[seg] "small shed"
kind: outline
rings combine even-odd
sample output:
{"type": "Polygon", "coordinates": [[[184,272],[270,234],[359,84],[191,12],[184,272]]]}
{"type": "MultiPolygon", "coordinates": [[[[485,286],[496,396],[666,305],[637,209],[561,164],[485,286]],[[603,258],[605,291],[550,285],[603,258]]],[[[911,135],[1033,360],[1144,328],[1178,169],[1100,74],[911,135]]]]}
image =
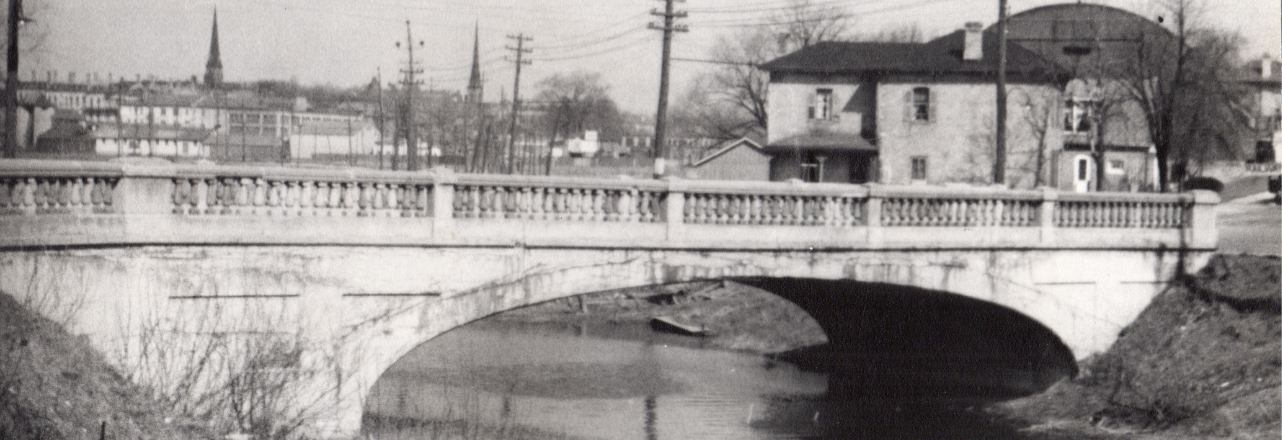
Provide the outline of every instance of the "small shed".
{"type": "Polygon", "coordinates": [[[712,152],[691,164],[687,169],[686,174],[688,178],[707,180],[735,180],[766,181],[770,180],[770,164],[771,156],[765,153],[761,145],[746,136],[738,139],[724,142],[711,150],[712,152]]]}

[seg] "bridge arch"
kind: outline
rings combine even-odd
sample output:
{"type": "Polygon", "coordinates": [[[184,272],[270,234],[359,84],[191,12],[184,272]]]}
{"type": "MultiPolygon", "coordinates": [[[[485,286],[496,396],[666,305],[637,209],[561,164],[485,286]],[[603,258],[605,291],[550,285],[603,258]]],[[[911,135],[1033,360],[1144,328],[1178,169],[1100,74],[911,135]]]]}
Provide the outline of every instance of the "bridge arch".
{"type": "Polygon", "coordinates": [[[937,260],[883,254],[871,259],[855,255],[827,255],[822,258],[801,258],[797,255],[776,255],[756,259],[741,255],[727,255],[709,252],[691,256],[678,253],[631,252],[612,258],[587,258],[574,264],[559,266],[531,264],[534,269],[517,278],[500,280],[423,301],[412,313],[403,313],[369,329],[368,334],[354,337],[362,351],[354,382],[359,384],[362,403],[382,373],[417,346],[447,331],[493,314],[547,301],[601,291],[693,281],[723,279],[763,288],[801,307],[818,322],[842,350],[850,347],[839,344],[843,338],[852,337],[850,327],[841,324],[850,320],[836,312],[856,310],[872,290],[889,289],[895,293],[877,296],[882,300],[895,295],[931,296],[938,304],[965,305],[958,313],[986,311],[976,319],[1023,319],[1026,328],[1056,345],[1034,359],[1040,362],[1060,362],[1066,374],[1075,374],[1074,354],[1060,336],[1075,330],[1055,329],[1055,320],[1041,321],[1036,316],[1017,310],[1030,304],[1040,292],[994,274],[993,264],[1019,265],[997,255],[936,255],[937,260]],[[811,292],[801,295],[795,287],[806,286],[811,292]],[[796,264],[776,264],[783,261],[800,262],[796,264]]]}

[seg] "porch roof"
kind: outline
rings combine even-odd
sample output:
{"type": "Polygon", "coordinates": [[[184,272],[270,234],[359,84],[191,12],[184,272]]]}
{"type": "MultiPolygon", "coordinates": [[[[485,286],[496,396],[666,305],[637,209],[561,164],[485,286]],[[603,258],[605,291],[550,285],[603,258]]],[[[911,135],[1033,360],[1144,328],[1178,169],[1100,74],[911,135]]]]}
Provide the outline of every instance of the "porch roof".
{"type": "Polygon", "coordinates": [[[798,150],[838,152],[861,152],[874,153],[878,152],[878,147],[862,137],[855,135],[825,133],[827,134],[804,134],[788,137],[769,144],[762,149],[768,153],[779,153],[790,152],[798,150]]]}

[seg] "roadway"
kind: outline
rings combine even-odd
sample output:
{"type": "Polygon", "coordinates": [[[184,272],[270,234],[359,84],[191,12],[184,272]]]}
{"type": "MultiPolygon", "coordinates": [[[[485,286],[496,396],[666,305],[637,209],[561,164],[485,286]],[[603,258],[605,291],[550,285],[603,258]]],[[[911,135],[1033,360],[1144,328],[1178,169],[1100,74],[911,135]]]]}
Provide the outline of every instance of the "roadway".
{"type": "Polygon", "coordinates": [[[1245,254],[1282,256],[1282,206],[1272,202],[1272,194],[1265,192],[1229,200],[1218,207],[1219,251],[1225,254],[1245,254]]]}

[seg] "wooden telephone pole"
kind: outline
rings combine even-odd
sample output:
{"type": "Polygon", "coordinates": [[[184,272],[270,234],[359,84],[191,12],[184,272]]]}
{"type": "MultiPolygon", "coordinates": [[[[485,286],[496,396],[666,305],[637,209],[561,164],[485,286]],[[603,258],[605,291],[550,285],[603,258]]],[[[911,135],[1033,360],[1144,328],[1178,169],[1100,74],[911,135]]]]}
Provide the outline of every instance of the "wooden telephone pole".
{"type": "Polygon", "coordinates": [[[651,23],[648,28],[662,30],[663,36],[660,87],[654,138],[654,175],[656,179],[664,177],[666,173],[665,159],[666,155],[666,115],[668,100],[671,42],[673,32],[688,32],[688,27],[684,25],[674,25],[674,18],[685,18],[687,13],[683,11],[674,11],[674,0],[665,0],[665,8],[663,12],[652,10],[651,15],[664,17],[662,26],[651,23]]]}
{"type": "Polygon", "coordinates": [[[532,39],[520,33],[514,36],[508,34],[507,38],[516,40],[516,47],[506,47],[506,49],[515,51],[515,68],[514,87],[507,153],[506,173],[511,174],[514,172],[516,127],[519,114],[519,91],[521,67],[524,64],[531,64],[531,60],[523,60],[523,54],[532,51],[523,47],[523,43],[532,39]]]}
{"type": "MultiPolygon", "coordinates": [[[[411,171],[417,171],[419,167],[417,147],[416,126],[414,103],[415,90],[422,81],[415,79],[415,74],[423,72],[415,65],[413,51],[414,44],[410,27],[410,21],[406,19],[406,26],[407,34],[406,47],[408,55],[407,68],[403,71],[405,78],[402,83],[406,93],[405,122],[405,129],[407,145],[407,169],[411,171]]],[[[418,45],[422,46],[424,44],[421,40],[418,45]]]]}
{"type": "Polygon", "coordinates": [[[993,172],[993,184],[1005,184],[1007,125],[1007,101],[1006,78],[1007,52],[1007,0],[999,0],[999,17],[997,25],[998,41],[998,55],[996,97],[995,161],[993,172]]]}
{"type": "Polygon", "coordinates": [[[18,100],[17,96],[19,60],[19,25],[23,19],[22,14],[21,0],[9,0],[9,5],[7,25],[7,40],[8,44],[6,77],[4,94],[5,108],[5,136],[3,158],[15,158],[18,150],[17,109],[18,100]]]}

